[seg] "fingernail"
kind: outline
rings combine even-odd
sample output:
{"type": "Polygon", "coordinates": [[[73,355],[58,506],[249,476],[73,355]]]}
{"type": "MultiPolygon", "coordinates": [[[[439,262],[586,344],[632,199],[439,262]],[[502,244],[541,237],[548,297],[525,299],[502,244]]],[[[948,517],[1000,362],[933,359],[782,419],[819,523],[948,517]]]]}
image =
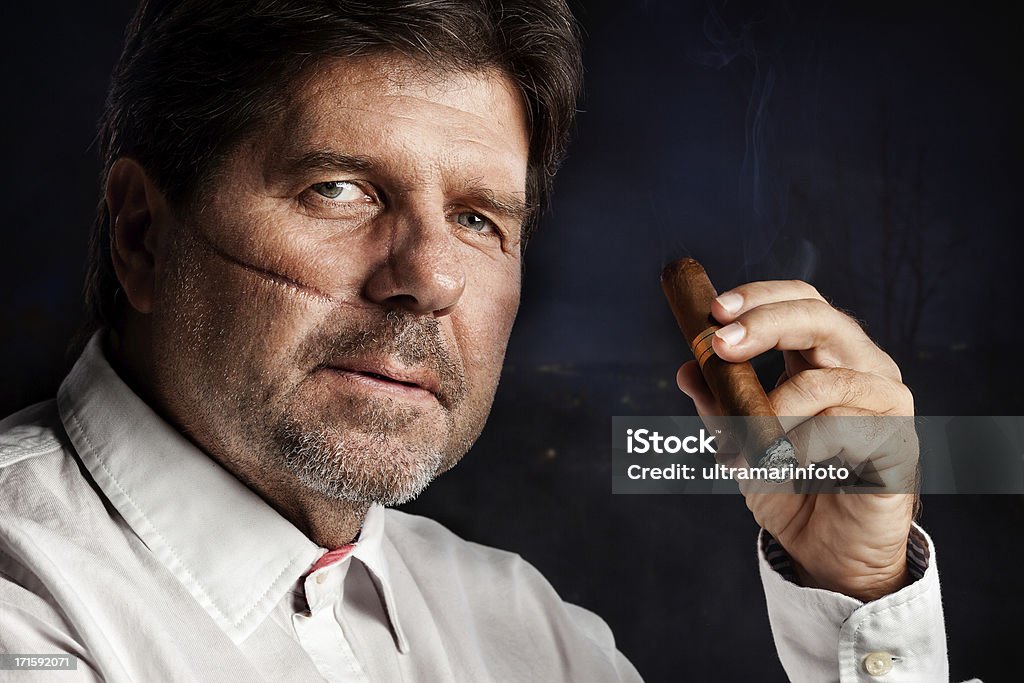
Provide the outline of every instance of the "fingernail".
{"type": "Polygon", "coordinates": [[[734,322],[716,331],[716,335],[730,345],[734,346],[741,342],[745,336],[746,332],[745,328],[738,322],[734,322]]]}
{"type": "Polygon", "coordinates": [[[739,311],[743,303],[743,298],[741,294],[729,292],[719,296],[716,300],[727,312],[732,313],[739,311]]]}

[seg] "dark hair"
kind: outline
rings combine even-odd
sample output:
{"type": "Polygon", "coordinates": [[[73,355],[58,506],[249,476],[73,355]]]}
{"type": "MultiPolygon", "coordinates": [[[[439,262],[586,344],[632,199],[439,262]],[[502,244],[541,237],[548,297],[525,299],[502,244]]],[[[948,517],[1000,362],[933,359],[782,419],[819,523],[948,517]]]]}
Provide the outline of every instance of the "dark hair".
{"type": "MultiPolygon", "coordinates": [[[[128,27],[124,49],[113,73],[99,136],[104,181],[117,158],[131,156],[146,169],[174,209],[185,209],[198,200],[198,190],[236,143],[257,126],[284,110],[286,85],[322,58],[398,53],[444,70],[475,71],[494,68],[508,75],[521,90],[529,116],[530,138],[527,202],[536,208],[523,225],[524,247],[549,199],[552,179],[563,157],[575,114],[582,76],[580,37],[575,18],[562,0],[144,0],[128,27]]],[[[92,237],[85,296],[93,326],[112,323],[117,283],[110,255],[110,217],[101,195],[92,237]]]]}

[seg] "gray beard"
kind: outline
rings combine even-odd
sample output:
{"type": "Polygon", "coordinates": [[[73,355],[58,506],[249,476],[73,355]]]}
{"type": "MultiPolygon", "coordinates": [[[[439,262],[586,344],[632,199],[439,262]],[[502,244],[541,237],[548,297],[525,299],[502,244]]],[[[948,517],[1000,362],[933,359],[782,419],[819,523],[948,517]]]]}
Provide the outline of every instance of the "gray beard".
{"type": "Polygon", "coordinates": [[[371,420],[356,432],[322,425],[315,428],[301,426],[286,419],[274,431],[274,441],[284,467],[309,489],[329,499],[368,504],[377,503],[387,506],[398,505],[414,499],[443,471],[446,459],[442,451],[419,445],[399,444],[389,436],[387,426],[379,424],[378,420],[371,420]]]}
{"type": "MultiPolygon", "coordinates": [[[[282,408],[268,424],[274,425],[271,433],[274,449],[280,456],[284,467],[309,489],[327,498],[352,502],[396,505],[414,499],[446,468],[453,454],[445,452],[443,443],[448,441],[440,433],[416,435],[416,424],[422,415],[419,409],[399,404],[387,398],[363,398],[352,396],[341,399],[341,411],[352,418],[341,425],[308,410],[297,394],[285,398],[282,408]]],[[[415,318],[391,310],[372,322],[358,328],[313,339],[299,355],[306,360],[301,364],[307,366],[316,360],[334,357],[357,357],[366,353],[396,357],[410,365],[428,365],[434,368],[442,382],[444,401],[460,405],[466,395],[465,380],[461,370],[450,361],[441,341],[436,321],[415,318]]],[[[446,409],[445,431],[450,435],[455,428],[450,410],[446,409]]]]}

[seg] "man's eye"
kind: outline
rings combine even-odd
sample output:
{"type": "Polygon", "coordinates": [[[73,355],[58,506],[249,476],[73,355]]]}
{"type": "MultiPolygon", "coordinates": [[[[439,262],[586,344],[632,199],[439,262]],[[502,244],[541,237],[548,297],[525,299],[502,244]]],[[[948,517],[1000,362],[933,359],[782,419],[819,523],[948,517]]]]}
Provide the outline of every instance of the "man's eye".
{"type": "Polygon", "coordinates": [[[496,226],[487,218],[475,213],[458,213],[456,219],[459,224],[472,230],[478,232],[497,232],[496,226]]]}
{"type": "Polygon", "coordinates": [[[313,185],[311,189],[322,196],[334,200],[343,201],[357,201],[368,198],[359,186],[351,182],[345,181],[328,181],[313,185]]]}

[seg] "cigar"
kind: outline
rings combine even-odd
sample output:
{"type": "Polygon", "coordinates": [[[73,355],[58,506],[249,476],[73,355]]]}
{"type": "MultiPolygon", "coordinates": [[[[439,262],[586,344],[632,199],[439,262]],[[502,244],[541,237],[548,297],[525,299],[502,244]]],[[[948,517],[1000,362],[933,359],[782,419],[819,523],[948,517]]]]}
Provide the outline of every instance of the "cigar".
{"type": "Polygon", "coordinates": [[[794,448],[772,408],[768,398],[750,362],[735,363],[724,361],[715,354],[712,345],[716,330],[721,327],[711,315],[711,305],[718,294],[701,264],[694,259],[686,258],[674,262],[665,267],[661,275],[661,284],[669,305],[713,395],[717,400],[725,417],[743,417],[744,433],[738,435],[742,444],[741,450],[750,466],[774,469],[798,467],[794,448]]]}

